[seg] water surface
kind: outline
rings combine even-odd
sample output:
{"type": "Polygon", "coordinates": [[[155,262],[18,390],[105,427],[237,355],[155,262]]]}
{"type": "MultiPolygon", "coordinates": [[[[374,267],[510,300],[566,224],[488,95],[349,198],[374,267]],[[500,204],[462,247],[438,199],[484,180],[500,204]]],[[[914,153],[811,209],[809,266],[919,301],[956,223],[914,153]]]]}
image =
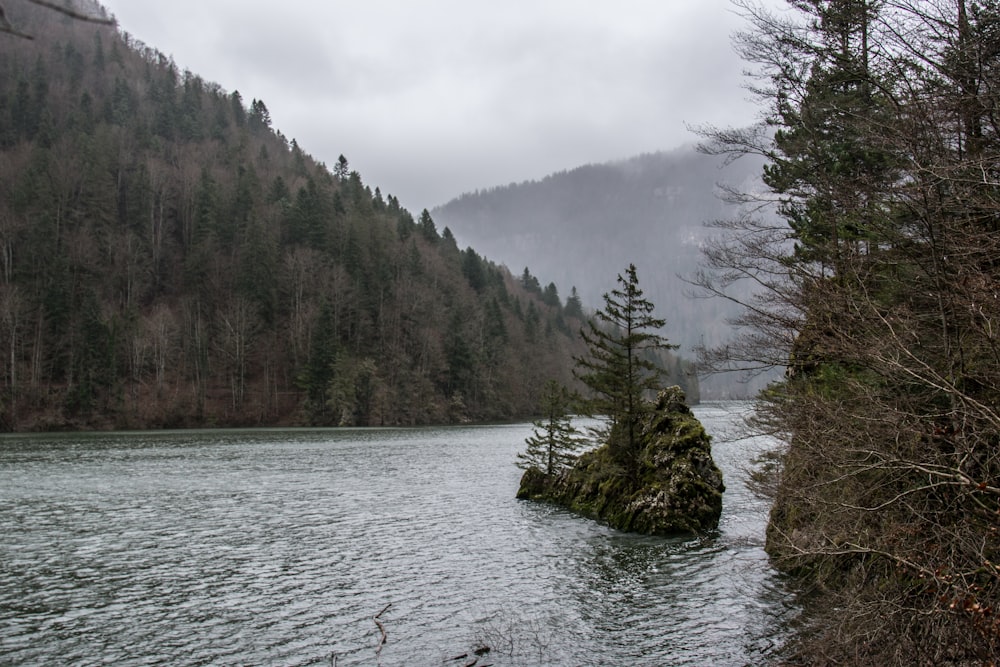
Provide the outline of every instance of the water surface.
{"type": "Polygon", "coordinates": [[[767,507],[744,490],[742,466],[767,443],[756,439],[730,441],[724,436],[744,406],[708,405],[695,410],[715,440],[712,450],[728,484],[719,532],[698,538],[661,539],[624,534],[550,506],[514,500],[521,471],[512,465],[531,425],[404,429],[274,430],[41,435],[0,437],[0,665],[464,665],[480,645],[492,648],[480,665],[760,665],[780,642],[793,609],[779,577],[768,566],[762,547],[767,507]],[[373,616],[382,611],[385,645],[373,616]],[[448,660],[468,652],[467,661],[448,660]]]}

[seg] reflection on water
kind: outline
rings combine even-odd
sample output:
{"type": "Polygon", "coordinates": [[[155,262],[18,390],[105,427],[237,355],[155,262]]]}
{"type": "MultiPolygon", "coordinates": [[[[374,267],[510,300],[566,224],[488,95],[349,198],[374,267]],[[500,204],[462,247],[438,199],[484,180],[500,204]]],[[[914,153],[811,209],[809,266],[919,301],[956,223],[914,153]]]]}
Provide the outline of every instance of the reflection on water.
{"type": "MultiPolygon", "coordinates": [[[[623,534],[550,506],[514,500],[520,472],[512,463],[531,425],[426,429],[273,430],[8,436],[0,443],[0,663],[24,665],[120,664],[374,665],[436,664],[485,644],[494,649],[486,662],[496,665],[729,665],[760,664],[780,641],[793,608],[761,549],[767,508],[743,489],[740,467],[765,442],[715,440],[714,454],[728,484],[719,531],[700,538],[660,539],[623,534]],[[371,617],[390,603],[381,617],[389,638],[376,659],[379,632],[371,617]]],[[[695,410],[711,434],[721,434],[734,419],[729,407],[713,405],[695,410]]]]}

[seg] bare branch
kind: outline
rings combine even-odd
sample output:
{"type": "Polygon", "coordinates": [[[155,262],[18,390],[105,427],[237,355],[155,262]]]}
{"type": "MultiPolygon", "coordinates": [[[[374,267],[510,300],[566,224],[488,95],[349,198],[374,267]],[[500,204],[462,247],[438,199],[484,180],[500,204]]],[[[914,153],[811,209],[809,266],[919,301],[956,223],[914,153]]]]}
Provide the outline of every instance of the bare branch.
{"type": "MultiPolygon", "coordinates": [[[[62,14],[75,20],[103,25],[112,26],[116,25],[115,19],[81,12],[74,9],[68,0],[63,5],[47,0],[27,0],[31,3],[62,14]]],[[[22,39],[33,40],[34,36],[23,32],[14,27],[7,17],[5,7],[0,3],[0,33],[8,34],[22,39]]]]}
{"type": "Polygon", "coordinates": [[[378,664],[381,664],[381,652],[383,647],[387,641],[387,633],[384,625],[380,618],[385,611],[386,611],[391,607],[392,603],[390,602],[383,607],[378,613],[373,616],[373,620],[381,634],[379,641],[376,648],[376,656],[378,664]]]}
{"type": "Polygon", "coordinates": [[[18,37],[30,40],[34,37],[16,30],[7,17],[4,7],[0,4],[0,32],[6,33],[18,37]]]}
{"type": "Polygon", "coordinates": [[[87,14],[82,13],[73,9],[68,2],[60,4],[46,0],[27,0],[32,3],[47,8],[65,15],[77,20],[112,26],[116,24],[114,19],[87,14]]]}

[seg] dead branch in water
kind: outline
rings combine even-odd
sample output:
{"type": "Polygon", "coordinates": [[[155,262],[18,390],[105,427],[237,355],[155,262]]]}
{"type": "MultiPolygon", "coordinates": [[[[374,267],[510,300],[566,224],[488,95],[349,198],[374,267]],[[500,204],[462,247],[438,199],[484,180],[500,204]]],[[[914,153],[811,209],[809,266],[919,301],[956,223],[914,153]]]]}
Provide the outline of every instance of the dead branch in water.
{"type": "Polygon", "coordinates": [[[380,656],[382,648],[387,641],[387,633],[385,627],[380,618],[383,613],[388,610],[392,603],[390,602],[379,612],[373,616],[373,620],[380,631],[381,635],[376,650],[376,656],[380,665],[380,656]]]}

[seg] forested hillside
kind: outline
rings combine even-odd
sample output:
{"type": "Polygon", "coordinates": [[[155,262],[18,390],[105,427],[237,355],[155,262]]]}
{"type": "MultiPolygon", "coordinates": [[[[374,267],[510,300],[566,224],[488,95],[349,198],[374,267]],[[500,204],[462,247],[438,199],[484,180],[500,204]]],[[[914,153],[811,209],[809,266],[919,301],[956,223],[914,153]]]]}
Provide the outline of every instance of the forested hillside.
{"type": "Polygon", "coordinates": [[[572,355],[581,351],[577,335],[581,322],[564,309],[470,248],[461,251],[447,228],[440,229],[426,211],[416,219],[393,198],[367,186],[343,157],[329,169],[272,127],[266,104],[179,70],[168,56],[110,27],[76,21],[28,3],[11,3],[8,17],[34,40],[0,35],[0,424],[6,429],[282,424],[412,424],[510,418],[532,414],[546,379],[571,382],[572,355]]]}
{"type": "MultiPolygon", "coordinates": [[[[716,345],[726,340],[731,332],[728,320],[740,312],[730,301],[691,298],[692,288],[686,281],[694,278],[702,264],[702,247],[714,233],[711,221],[734,218],[738,210],[724,202],[718,185],[749,187],[759,183],[760,160],[752,157],[724,167],[722,161],[698,153],[691,147],[644,155],[619,162],[584,166],[540,179],[465,194],[432,211],[435,219],[451,228],[458,237],[517,270],[526,264],[550,277],[566,289],[575,289],[586,307],[599,306],[602,295],[613,287],[615,275],[631,262],[638,266],[645,290],[667,322],[664,334],[682,347],[678,353],[690,359],[699,345],[716,345]]],[[[753,390],[730,377],[702,380],[704,396],[748,395],[753,390]]]]}

